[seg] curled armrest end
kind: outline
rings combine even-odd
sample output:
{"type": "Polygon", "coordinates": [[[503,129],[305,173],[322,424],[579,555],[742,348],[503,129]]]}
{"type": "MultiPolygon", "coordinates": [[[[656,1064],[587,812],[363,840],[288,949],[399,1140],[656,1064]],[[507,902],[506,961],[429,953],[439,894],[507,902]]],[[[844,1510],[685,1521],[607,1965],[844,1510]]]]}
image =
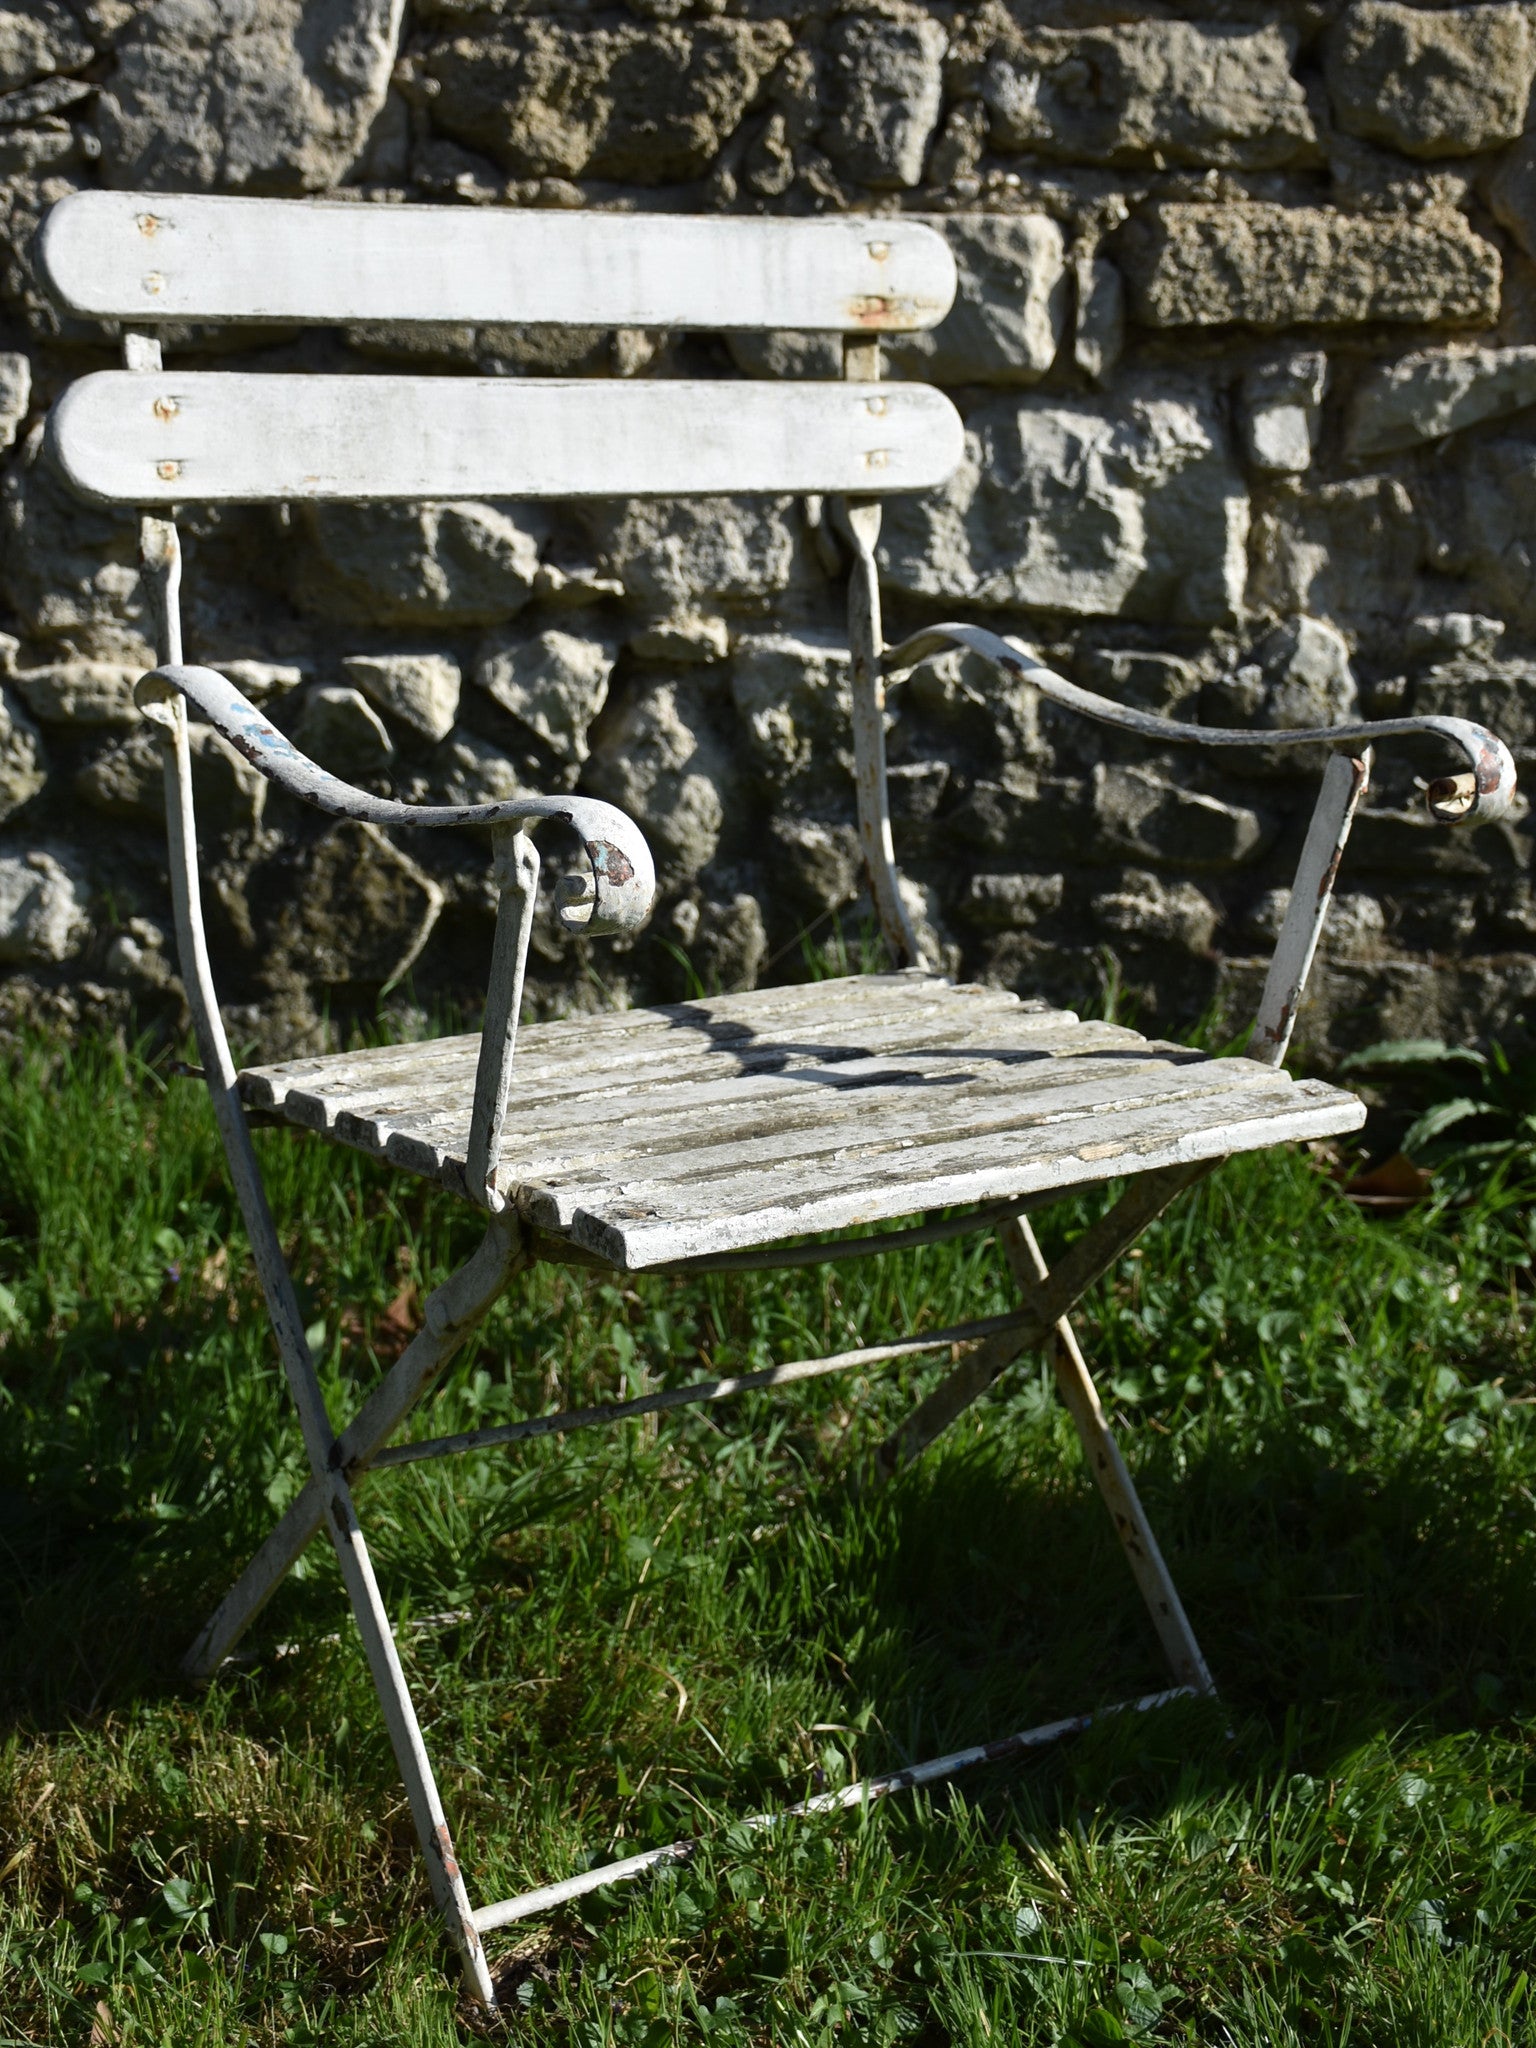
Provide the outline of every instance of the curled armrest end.
{"type": "Polygon", "coordinates": [[[379,824],[431,829],[454,826],[534,825],[552,817],[564,820],[578,833],[587,856],[588,873],[563,876],[556,889],[557,912],[565,928],[592,936],[638,930],[649,915],[655,892],[655,865],[642,832],[626,814],[601,800],[580,796],[519,797],[496,803],[461,806],[422,806],[378,797],[334,777],[302,753],[223,676],[207,666],[175,664],[148,671],[135,686],[135,699],[146,716],[162,725],[178,696],[194,704],[226,740],[267,778],[296,797],[329,814],[379,824]]]}

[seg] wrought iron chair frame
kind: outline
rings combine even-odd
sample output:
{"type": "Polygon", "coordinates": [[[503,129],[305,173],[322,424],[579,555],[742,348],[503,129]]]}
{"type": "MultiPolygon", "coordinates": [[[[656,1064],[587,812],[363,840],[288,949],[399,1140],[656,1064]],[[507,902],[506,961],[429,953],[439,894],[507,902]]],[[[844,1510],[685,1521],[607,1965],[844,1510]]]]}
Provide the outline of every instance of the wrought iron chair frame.
{"type": "MultiPolygon", "coordinates": [[[[696,1381],[623,1401],[405,1445],[393,1439],[507,1285],[539,1259],[601,1263],[522,1217],[496,1184],[539,865],[527,828],[554,817],[576,828],[589,871],[561,887],[561,916],[574,930],[634,929],[648,912],[654,876],[642,834],[613,808],[579,796],[431,809],[383,800],[339,781],[305,758],[217,671],[184,662],[179,611],[180,551],[174,524],[161,514],[175,479],[141,519],[141,565],[155,613],[158,662],[136,693],[163,746],[172,894],[181,969],[206,1081],[304,1442],[311,1475],[187,1654],[187,1676],[210,1680],[322,1525],[335,1549],[411,1806],[433,1894],[473,1996],[496,2002],[483,1939],[490,1932],[693,1852],[692,1842],[675,1842],[488,1905],[472,1905],[355,1508],[355,1488],[370,1472],[495,1444],[505,1445],[960,1346],[965,1355],[874,1456],[880,1474],[916,1456],[1024,1352],[1044,1349],[1171,1669],[1172,1688],[1123,1704],[1142,1709],[1181,1695],[1212,1696],[1215,1685],[1115,1441],[1069,1317],[1072,1309],[1174,1199],[1220,1162],[1198,1158],[1141,1175],[1048,1271],[1027,1213],[1051,1195],[998,1203],[855,1239],[703,1253],[656,1269],[681,1273],[816,1265],[984,1231],[996,1233],[1021,1301],[1003,1316],[731,1378],[696,1381]],[[423,1328],[343,1427],[328,1413],[262,1182],[211,975],[200,902],[188,727],[189,704],[281,788],[333,815],[410,826],[490,825],[499,906],[465,1173],[467,1195],[488,1214],[482,1244],[427,1300],[423,1328]]],[[[1278,1067],[1286,1052],[1377,739],[1434,734],[1463,755],[1465,770],[1430,786],[1429,810],[1441,823],[1505,816],[1514,800],[1514,765],[1494,736],[1460,719],[1404,718],[1305,731],[1210,730],[1130,710],[1058,677],[1018,642],[968,624],[939,625],[890,648],[883,639],[878,575],[879,499],[849,495],[845,521],[854,556],[847,597],[859,830],[872,901],[894,963],[919,966],[919,947],[895,865],[885,763],[885,683],[944,650],[966,648],[1065,709],[1164,745],[1242,749],[1302,744],[1330,750],[1247,1055],[1278,1067]]],[[[749,1821],[759,1827],[790,1814],[848,1807],[1055,1740],[1095,1718],[1085,1713],[870,1779],[749,1821]]],[[[930,324],[944,309],[931,296],[922,318],[860,315],[845,345],[845,375],[868,386],[880,378],[879,326],[930,324]]],[[[50,268],[57,293],[81,311],[126,310],[106,287],[92,299],[90,253],[50,268]]],[[[124,367],[143,376],[161,371],[160,345],[150,333],[127,333],[124,367]]],[[[112,195],[153,220],[167,200],[112,195]]],[[[765,299],[758,325],[790,324],[765,299]]]]}

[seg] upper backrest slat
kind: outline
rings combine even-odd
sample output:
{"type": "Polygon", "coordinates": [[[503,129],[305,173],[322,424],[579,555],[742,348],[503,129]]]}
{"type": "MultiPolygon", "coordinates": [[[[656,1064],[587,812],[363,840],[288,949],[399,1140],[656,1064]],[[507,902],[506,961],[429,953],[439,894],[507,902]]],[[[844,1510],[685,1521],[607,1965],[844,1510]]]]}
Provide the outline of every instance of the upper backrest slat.
{"type": "Polygon", "coordinates": [[[709,330],[793,329],[880,333],[930,328],[948,312],[957,286],[954,260],[941,234],[900,218],[791,220],[471,209],[92,191],[70,195],[51,209],[38,240],[41,274],[59,302],[79,315],[131,321],[504,323],[709,330]]]}

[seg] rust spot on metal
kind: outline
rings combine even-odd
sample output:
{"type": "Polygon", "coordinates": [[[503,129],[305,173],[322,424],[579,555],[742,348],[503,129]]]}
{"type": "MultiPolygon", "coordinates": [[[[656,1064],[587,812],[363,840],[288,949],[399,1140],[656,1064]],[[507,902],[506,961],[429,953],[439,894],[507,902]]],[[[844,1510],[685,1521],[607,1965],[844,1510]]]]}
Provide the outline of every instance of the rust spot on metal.
{"type": "Polygon", "coordinates": [[[588,854],[597,873],[612,884],[620,887],[634,878],[635,871],[631,862],[619,847],[606,840],[586,841],[588,854]]]}
{"type": "Polygon", "coordinates": [[[140,233],[147,238],[152,238],[159,230],[162,224],[158,217],[150,213],[143,213],[136,216],[136,225],[140,233]]]}
{"type": "Polygon", "coordinates": [[[175,400],[168,395],[161,395],[155,399],[152,410],[156,418],[162,421],[168,421],[178,414],[179,408],[175,400]]]}
{"type": "Polygon", "coordinates": [[[164,481],[172,481],[179,477],[181,470],[181,466],[179,462],[172,460],[162,460],[156,464],[156,471],[157,477],[164,481]]]}
{"type": "Polygon", "coordinates": [[[454,1853],[451,1837],[445,1823],[439,1823],[434,1831],[432,1842],[445,1873],[452,1880],[457,1880],[461,1874],[454,1853]]]}

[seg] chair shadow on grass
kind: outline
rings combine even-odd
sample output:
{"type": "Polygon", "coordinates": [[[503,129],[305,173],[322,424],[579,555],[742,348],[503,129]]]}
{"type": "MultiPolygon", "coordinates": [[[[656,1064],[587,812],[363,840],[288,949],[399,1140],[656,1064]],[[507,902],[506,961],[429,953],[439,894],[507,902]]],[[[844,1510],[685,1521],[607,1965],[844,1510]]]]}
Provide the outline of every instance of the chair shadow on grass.
{"type": "MultiPolygon", "coordinates": [[[[1270,1430],[1257,1451],[1216,1443],[1180,1464],[1170,1440],[1148,1435],[1136,1445],[1138,1482],[1233,1723],[1279,1728],[1293,1707],[1307,1720],[1310,1770],[1327,1769],[1326,1748],[1411,1721],[1431,1732],[1490,1725],[1536,1698],[1536,1588],[1531,1539],[1505,1511],[1482,1457],[1407,1457],[1390,1471],[1341,1468],[1301,1425],[1270,1430]]],[[[811,1480],[838,1578],[821,1614],[829,1722],[852,1702],[875,1709],[858,1749],[859,1770],[884,1770],[1165,1686],[1165,1666],[1106,1517],[1079,1464],[1019,1470],[1016,1434],[1003,1414],[963,1445],[939,1445],[888,1490],[862,1493],[846,1475],[811,1480]]],[[[176,1660],[266,1524],[262,1471],[231,1466],[225,1484],[245,1502],[233,1517],[178,1508],[164,1481],[186,1447],[132,1453],[134,1392],[164,1328],[125,1339],[104,1320],[71,1340],[111,1366],[95,1416],[51,1415],[27,1448],[30,1482],[0,1481],[0,1725],[44,1732],[181,1691],[176,1660]]],[[[257,1627],[256,1681],[235,1712],[262,1722],[266,1689],[286,1682],[268,1653],[280,1634],[305,1645],[350,1626],[335,1571],[323,1556],[309,1581],[287,1586],[257,1627]]],[[[1082,1757],[1173,1758],[1179,1717],[1154,1741],[1151,1721],[1083,1746],[1082,1757]]],[[[1158,1796],[1159,1770],[1142,1780],[1133,1761],[1102,1794],[1139,1811],[1158,1796]]],[[[1248,1767],[1209,1730],[1185,1753],[1220,1781],[1248,1767]]],[[[805,1566],[786,1554],[768,1573],[773,1604],[811,1608],[820,1596],[786,1581],[805,1566]]],[[[524,1500],[531,1543],[561,1467],[546,1451],[524,1500]]],[[[723,1803],[739,1811],[805,1791],[806,1787],[732,1782],[723,1803]]],[[[489,1545],[463,1568],[494,1600],[502,1568],[489,1545]]],[[[983,1801],[1014,1767],[984,1767],[966,1780],[968,1796],[983,1801]]],[[[379,1555],[387,1594],[399,1583],[386,1534],[379,1555]]],[[[30,1361],[12,1350],[6,1364],[24,1379],[30,1361]]]]}

